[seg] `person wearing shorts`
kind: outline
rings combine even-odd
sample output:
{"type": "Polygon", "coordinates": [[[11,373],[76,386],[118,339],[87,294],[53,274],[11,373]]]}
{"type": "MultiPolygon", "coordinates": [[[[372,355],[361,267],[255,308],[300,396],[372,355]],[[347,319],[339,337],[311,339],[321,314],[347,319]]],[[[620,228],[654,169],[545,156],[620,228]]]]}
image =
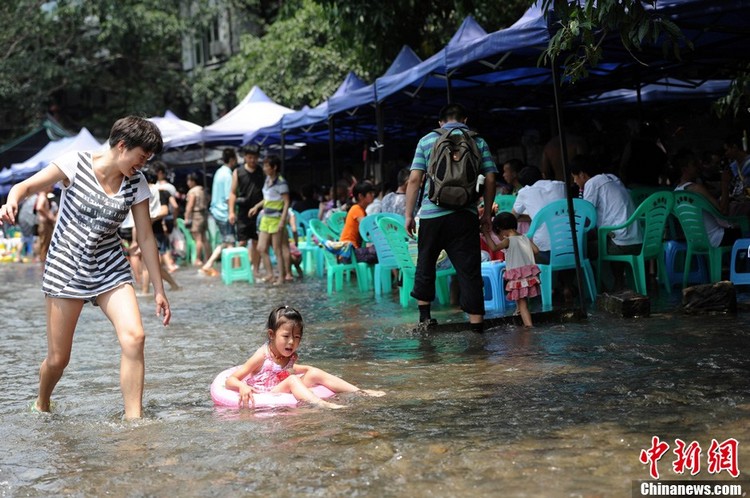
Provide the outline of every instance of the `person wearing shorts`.
{"type": "Polygon", "coordinates": [[[254,216],[262,209],[262,216],[259,226],[259,232],[258,249],[268,276],[264,280],[271,283],[273,275],[268,245],[272,245],[278,261],[279,277],[274,283],[279,284],[293,279],[287,273],[290,263],[290,258],[288,238],[286,227],[290,203],[289,188],[287,182],[280,174],[281,160],[276,154],[266,157],[263,166],[263,170],[266,176],[263,188],[263,199],[250,210],[250,216],[254,216]]]}
{"type": "Polygon", "coordinates": [[[200,270],[200,272],[209,276],[215,276],[219,274],[213,267],[214,262],[220,257],[223,248],[233,247],[235,242],[234,227],[229,221],[229,207],[228,202],[231,190],[233,171],[237,165],[237,156],[234,148],[228,147],[223,150],[222,155],[223,164],[216,172],[213,180],[211,200],[209,211],[209,231],[212,223],[221,235],[221,243],[216,248],[200,270]]]}
{"type": "Polygon", "coordinates": [[[238,246],[248,246],[255,279],[259,279],[260,254],[257,247],[258,237],[257,227],[258,221],[257,216],[249,216],[250,209],[263,199],[263,184],[266,177],[258,164],[260,150],[257,145],[247,145],[241,149],[245,160],[244,165],[238,167],[233,171],[231,191],[228,202],[229,210],[229,222],[235,226],[238,246]]]}

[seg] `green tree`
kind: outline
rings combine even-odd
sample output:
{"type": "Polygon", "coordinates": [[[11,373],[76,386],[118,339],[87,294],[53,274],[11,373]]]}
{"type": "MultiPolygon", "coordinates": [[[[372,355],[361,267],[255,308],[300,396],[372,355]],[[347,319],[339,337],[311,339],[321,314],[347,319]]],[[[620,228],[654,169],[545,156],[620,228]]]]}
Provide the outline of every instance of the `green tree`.
{"type": "Polygon", "coordinates": [[[638,54],[646,44],[654,45],[661,40],[663,54],[667,56],[672,53],[676,58],[680,59],[680,42],[686,41],[678,26],[652,9],[657,6],[657,0],[543,0],[541,9],[549,14],[550,9],[554,9],[555,22],[553,26],[556,30],[539,62],[548,64],[563,56],[564,75],[574,82],[587,76],[589,68],[597,65],[604,55],[603,42],[613,35],[619,38],[620,43],[632,56],[634,60],[640,62],[638,54]],[[652,10],[646,9],[647,4],[652,10]]]}
{"type": "Polygon", "coordinates": [[[471,0],[437,0],[426,2],[418,0],[404,0],[397,2],[385,2],[377,0],[361,0],[354,2],[347,0],[316,0],[323,6],[331,24],[335,30],[337,43],[350,47],[354,46],[357,52],[358,59],[366,63],[374,74],[381,74],[398,53],[404,44],[408,45],[424,58],[431,56],[446,44],[466,17],[471,14],[483,28],[489,32],[506,27],[516,21],[531,4],[532,0],[505,0],[501,2],[491,2],[471,0]]]}
{"type": "Polygon", "coordinates": [[[368,78],[370,67],[356,59],[356,53],[351,46],[347,49],[333,42],[333,34],[321,7],[310,0],[302,0],[298,2],[288,2],[276,21],[267,27],[266,33],[261,37],[246,35],[241,38],[241,50],[229,59],[223,67],[215,71],[200,71],[196,73],[193,91],[193,113],[211,101],[221,103],[227,110],[248,93],[252,86],[257,85],[271,98],[280,104],[295,108],[305,105],[314,106],[332,94],[350,70],[355,71],[362,78],[368,78]]]}
{"type": "Polygon", "coordinates": [[[180,35],[186,28],[185,21],[179,16],[180,0],[106,0],[42,2],[38,0],[13,0],[0,3],[0,19],[5,29],[0,32],[0,44],[7,48],[0,59],[0,70],[4,76],[0,85],[0,97],[6,122],[6,135],[16,135],[39,122],[39,117],[52,107],[59,111],[65,125],[74,128],[84,125],[100,136],[106,135],[112,122],[121,115],[136,113],[151,115],[163,112],[166,107],[187,98],[188,90],[180,65],[180,35]]]}

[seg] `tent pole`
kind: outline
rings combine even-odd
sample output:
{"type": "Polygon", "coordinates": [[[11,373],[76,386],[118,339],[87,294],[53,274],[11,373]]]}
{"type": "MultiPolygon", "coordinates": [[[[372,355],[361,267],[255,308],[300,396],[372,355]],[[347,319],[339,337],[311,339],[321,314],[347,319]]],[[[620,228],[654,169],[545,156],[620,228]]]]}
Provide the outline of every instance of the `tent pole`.
{"type": "Polygon", "coordinates": [[[281,149],[280,153],[281,165],[281,173],[285,175],[285,130],[281,129],[280,140],[280,145],[281,149]]]}
{"type": "Polygon", "coordinates": [[[334,116],[330,115],[328,119],[329,141],[329,159],[330,163],[331,183],[331,187],[335,186],[336,177],[335,170],[334,143],[334,137],[335,133],[334,128],[334,116]]]}
{"type": "Polygon", "coordinates": [[[384,134],[383,111],[381,103],[376,103],[376,114],[378,145],[378,173],[375,175],[378,182],[383,182],[385,178],[384,171],[384,134]]]}
{"type": "Polygon", "coordinates": [[[447,103],[450,104],[452,103],[452,87],[451,78],[448,76],[446,76],[446,86],[447,96],[446,94],[447,99],[447,103]]]}
{"type": "Polygon", "coordinates": [[[570,174],[568,162],[568,154],[559,93],[559,78],[557,74],[557,64],[554,59],[551,66],[554,100],[556,117],[560,144],[561,158],[563,173],[563,180],[566,185],[566,193],[569,216],[569,220],[572,237],[575,260],[577,283],[579,291],[579,303],[582,314],[585,317],[587,313],[584,294],[581,263],[576,231],[575,218],[572,195],[570,187],[570,174]]]}
{"type": "Polygon", "coordinates": [[[202,158],[203,180],[203,185],[207,190],[207,172],[205,148],[205,142],[201,142],[202,158]]]}

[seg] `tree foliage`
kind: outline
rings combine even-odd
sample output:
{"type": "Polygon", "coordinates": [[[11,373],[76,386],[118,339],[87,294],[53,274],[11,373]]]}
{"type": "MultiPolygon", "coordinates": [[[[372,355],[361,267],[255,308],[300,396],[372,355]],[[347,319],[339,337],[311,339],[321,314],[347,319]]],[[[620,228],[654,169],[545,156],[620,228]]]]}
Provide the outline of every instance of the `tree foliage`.
{"type": "Polygon", "coordinates": [[[664,55],[671,53],[679,60],[680,54],[680,42],[685,40],[680,30],[674,23],[652,10],[657,4],[657,0],[543,0],[542,9],[550,15],[553,8],[556,30],[539,62],[550,63],[563,55],[564,75],[574,82],[579,79],[587,76],[589,68],[597,65],[603,57],[603,42],[612,34],[618,35],[622,46],[638,61],[636,52],[640,51],[645,43],[654,44],[661,42],[664,55]],[[648,4],[652,9],[646,9],[648,4]]]}
{"type": "Polygon", "coordinates": [[[489,32],[508,26],[518,19],[533,1],[527,0],[505,0],[501,2],[492,2],[469,0],[437,0],[426,2],[418,0],[402,0],[398,2],[384,2],[376,0],[361,0],[354,2],[347,0],[316,0],[325,7],[329,21],[335,30],[337,43],[357,49],[357,58],[369,67],[374,74],[381,74],[398,53],[404,44],[408,45],[424,58],[430,56],[439,50],[448,42],[467,15],[472,15],[483,28],[489,32]]]}
{"type": "Polygon", "coordinates": [[[7,124],[16,135],[22,127],[37,124],[41,115],[49,110],[56,110],[70,128],[77,128],[84,123],[96,133],[106,134],[112,121],[125,114],[138,113],[151,115],[164,112],[166,106],[187,93],[184,77],[175,61],[180,61],[180,34],[185,30],[185,22],[179,17],[180,0],[107,0],[42,2],[38,0],[13,0],[0,3],[0,20],[6,29],[0,31],[0,45],[7,47],[0,61],[0,70],[4,76],[0,91],[7,124]]]}
{"type": "Polygon", "coordinates": [[[199,106],[210,100],[221,102],[226,109],[246,95],[253,85],[257,85],[276,102],[297,109],[305,105],[315,105],[331,95],[349,71],[353,71],[363,78],[369,77],[369,68],[358,61],[351,46],[347,48],[334,44],[333,35],[322,8],[310,0],[301,0],[293,10],[287,6],[276,21],[267,27],[266,33],[261,37],[246,35],[242,37],[240,52],[231,57],[223,67],[216,71],[205,71],[197,75],[194,90],[194,104],[199,106]]]}

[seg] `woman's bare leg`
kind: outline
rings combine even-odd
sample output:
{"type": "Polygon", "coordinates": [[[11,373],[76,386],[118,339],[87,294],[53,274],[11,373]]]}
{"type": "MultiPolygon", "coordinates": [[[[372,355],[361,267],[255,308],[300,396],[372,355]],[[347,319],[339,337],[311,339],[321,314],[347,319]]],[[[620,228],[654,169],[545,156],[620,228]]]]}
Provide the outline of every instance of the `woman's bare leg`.
{"type": "Polygon", "coordinates": [[[260,232],[258,240],[258,251],[260,254],[261,259],[266,272],[265,280],[270,282],[273,278],[273,270],[269,253],[269,247],[271,243],[271,234],[266,232],[260,232]]]}
{"type": "Polygon", "coordinates": [[[274,252],[276,254],[277,264],[279,272],[279,277],[276,283],[284,283],[286,275],[286,264],[284,260],[284,255],[282,245],[282,234],[286,237],[286,230],[282,231],[280,226],[280,230],[271,235],[274,252]]]}
{"type": "Polygon", "coordinates": [[[47,340],[48,348],[47,355],[40,368],[39,381],[39,392],[36,402],[36,408],[41,411],[49,411],[51,395],[56,385],[62,376],[70,358],[74,333],[84,302],[83,300],[46,297],[47,328],[47,340]]]}
{"type": "Polygon", "coordinates": [[[98,303],[102,310],[115,328],[121,348],[120,383],[125,407],[125,419],[141,418],[142,414],[142,403],[145,367],[144,354],[145,336],[140,313],[133,287],[129,285],[123,285],[102,295],[98,299],[98,303]]]}

